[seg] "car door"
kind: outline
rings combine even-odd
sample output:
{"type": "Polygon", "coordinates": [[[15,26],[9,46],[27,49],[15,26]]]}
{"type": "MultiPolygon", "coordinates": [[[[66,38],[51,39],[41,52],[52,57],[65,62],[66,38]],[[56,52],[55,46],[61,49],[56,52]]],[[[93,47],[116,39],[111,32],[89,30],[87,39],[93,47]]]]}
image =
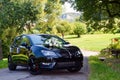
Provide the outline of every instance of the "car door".
{"type": "Polygon", "coordinates": [[[29,38],[28,40],[27,36],[20,36],[15,38],[14,42],[11,47],[12,47],[11,54],[12,54],[12,58],[13,62],[17,64],[17,65],[21,64],[19,65],[23,64],[21,65],[26,64],[27,64],[28,59],[29,55],[29,51],[30,43],[29,38]]]}

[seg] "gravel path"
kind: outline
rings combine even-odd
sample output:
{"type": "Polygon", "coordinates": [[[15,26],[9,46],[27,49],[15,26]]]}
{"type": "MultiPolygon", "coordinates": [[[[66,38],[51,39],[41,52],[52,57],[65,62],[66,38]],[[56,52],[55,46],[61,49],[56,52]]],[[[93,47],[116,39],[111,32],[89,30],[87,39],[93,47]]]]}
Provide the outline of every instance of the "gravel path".
{"type": "Polygon", "coordinates": [[[88,80],[89,68],[88,62],[88,58],[86,58],[92,55],[97,55],[98,53],[99,52],[95,52],[82,50],[82,52],[84,56],[84,65],[80,72],[76,73],[70,73],[64,70],[49,71],[47,71],[40,75],[36,75],[35,77],[35,75],[31,75],[26,68],[22,67],[22,68],[20,67],[16,69],[18,70],[14,71],[9,71],[8,68],[4,69],[1,69],[0,72],[0,80],[88,80]]]}

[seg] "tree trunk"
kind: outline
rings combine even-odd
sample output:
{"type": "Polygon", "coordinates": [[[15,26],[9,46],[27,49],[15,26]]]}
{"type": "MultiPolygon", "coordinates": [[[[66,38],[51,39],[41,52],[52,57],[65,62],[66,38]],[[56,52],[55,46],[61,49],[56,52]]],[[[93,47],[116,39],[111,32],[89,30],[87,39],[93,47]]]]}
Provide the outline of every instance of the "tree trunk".
{"type": "Polygon", "coordinates": [[[77,37],[80,38],[80,34],[77,34],[77,37]]]}
{"type": "Polygon", "coordinates": [[[1,61],[3,57],[2,52],[2,43],[0,39],[0,59],[1,61]]]}
{"type": "Polygon", "coordinates": [[[64,33],[62,33],[62,37],[64,40],[64,33]]]}

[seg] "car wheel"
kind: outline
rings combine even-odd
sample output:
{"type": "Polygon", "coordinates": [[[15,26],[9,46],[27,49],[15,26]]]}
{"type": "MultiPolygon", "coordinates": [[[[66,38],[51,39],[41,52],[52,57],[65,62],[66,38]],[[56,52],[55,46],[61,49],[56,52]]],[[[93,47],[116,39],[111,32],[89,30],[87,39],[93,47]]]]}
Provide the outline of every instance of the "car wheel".
{"type": "Polygon", "coordinates": [[[79,72],[81,68],[80,67],[76,67],[74,68],[68,68],[67,70],[70,72],[79,72]]]}
{"type": "Polygon", "coordinates": [[[35,61],[35,59],[32,55],[32,57],[30,57],[28,62],[29,66],[29,70],[32,75],[37,75],[41,73],[39,67],[39,65],[33,61],[35,61]]]}
{"type": "Polygon", "coordinates": [[[11,56],[8,56],[8,66],[9,70],[16,70],[16,66],[13,62],[11,56]]]}
{"type": "Polygon", "coordinates": [[[66,69],[70,72],[79,72],[80,71],[82,67],[82,63],[78,62],[76,62],[76,67],[66,69]]]}

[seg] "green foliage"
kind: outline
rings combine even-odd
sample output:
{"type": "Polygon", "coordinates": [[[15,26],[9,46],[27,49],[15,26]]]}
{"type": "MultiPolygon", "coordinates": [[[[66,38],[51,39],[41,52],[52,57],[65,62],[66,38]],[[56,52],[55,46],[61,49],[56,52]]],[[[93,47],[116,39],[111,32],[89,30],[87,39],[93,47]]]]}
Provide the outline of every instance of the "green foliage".
{"type": "Polygon", "coordinates": [[[99,56],[103,56],[107,58],[111,57],[111,53],[112,55],[111,50],[110,48],[103,48],[105,49],[101,49],[99,56]]]}
{"type": "Polygon", "coordinates": [[[5,57],[7,57],[9,50],[9,48],[11,44],[11,41],[12,43],[14,38],[17,34],[18,36],[17,29],[18,28],[12,28],[14,29],[8,28],[6,29],[5,29],[1,36],[2,36],[2,45],[3,49],[2,47],[3,50],[2,50],[4,54],[2,55],[5,57]]]}
{"type": "Polygon", "coordinates": [[[4,57],[7,57],[7,54],[9,50],[9,47],[15,36],[24,33],[22,32],[27,33],[41,32],[44,33],[52,33],[53,29],[54,29],[57,22],[62,9],[60,0],[0,0],[0,33],[1,33],[0,37],[2,42],[1,46],[2,44],[3,49],[4,57]],[[35,23],[36,25],[33,24],[35,23]]]}
{"type": "Polygon", "coordinates": [[[38,14],[38,11],[37,11],[35,6],[32,5],[32,2],[28,1],[22,2],[24,3],[20,3],[17,1],[18,2],[13,2],[10,0],[1,0],[0,5],[1,5],[0,8],[1,12],[0,13],[0,29],[1,27],[0,31],[1,33],[6,29],[9,27],[12,28],[16,27],[18,31],[18,32],[23,31],[23,28],[26,22],[29,21],[33,22],[34,21],[37,19],[36,14],[38,14]]]}
{"type": "Polygon", "coordinates": [[[3,53],[4,57],[7,57],[7,53],[9,50],[9,46],[14,37],[19,34],[23,32],[25,24],[28,22],[26,21],[30,21],[32,24],[35,20],[36,21],[38,12],[36,8],[32,3],[32,2],[28,0],[29,1],[21,1],[17,0],[19,1],[9,0],[0,0],[0,31],[1,35],[0,36],[2,43],[2,44],[0,44],[1,45],[2,45],[3,53]]]}
{"type": "Polygon", "coordinates": [[[78,36],[76,37],[80,37],[80,35],[85,33],[86,32],[86,28],[85,24],[79,22],[75,22],[74,34],[78,36]]]}
{"type": "Polygon", "coordinates": [[[70,31],[70,27],[69,22],[65,21],[63,21],[59,22],[56,26],[56,28],[59,34],[60,32],[62,36],[64,39],[64,34],[69,32],[70,31]]]}
{"type": "Polygon", "coordinates": [[[25,24],[27,21],[31,21],[32,22],[36,20],[37,18],[36,16],[37,12],[36,8],[31,4],[33,3],[29,1],[21,3],[17,2],[13,2],[9,0],[2,0],[0,3],[1,4],[0,9],[1,11],[0,16],[0,20],[1,24],[0,25],[1,30],[0,31],[4,31],[4,29],[7,29],[9,27],[13,28],[16,27],[18,28],[18,33],[21,29],[22,31],[25,24]]]}
{"type": "Polygon", "coordinates": [[[118,53],[119,53],[120,49],[120,38],[119,37],[111,39],[111,43],[105,48],[100,51],[101,54],[99,54],[107,57],[108,57],[112,55],[113,54],[117,57],[119,57],[115,54],[118,53]]]}
{"type": "Polygon", "coordinates": [[[107,32],[111,31],[113,34],[114,32],[116,29],[116,28],[120,27],[118,24],[120,24],[120,21],[116,23],[117,25],[118,26],[113,25],[115,24],[115,19],[116,19],[120,20],[120,1],[116,0],[67,0],[72,2],[75,9],[79,11],[83,12],[83,18],[86,22],[87,21],[88,24],[86,24],[90,26],[94,29],[97,30],[101,30],[105,32],[107,32]]]}
{"type": "Polygon", "coordinates": [[[42,4],[40,6],[42,7],[39,7],[39,8],[41,12],[42,13],[38,15],[39,21],[38,19],[37,25],[37,29],[42,33],[52,33],[53,29],[53,27],[57,24],[59,16],[60,15],[62,10],[62,6],[60,2],[60,0],[48,0],[44,1],[42,3],[42,0],[40,4],[42,4]]]}
{"type": "Polygon", "coordinates": [[[2,46],[1,45],[2,43],[0,39],[0,60],[2,60],[3,56],[2,51],[2,46]]]}

